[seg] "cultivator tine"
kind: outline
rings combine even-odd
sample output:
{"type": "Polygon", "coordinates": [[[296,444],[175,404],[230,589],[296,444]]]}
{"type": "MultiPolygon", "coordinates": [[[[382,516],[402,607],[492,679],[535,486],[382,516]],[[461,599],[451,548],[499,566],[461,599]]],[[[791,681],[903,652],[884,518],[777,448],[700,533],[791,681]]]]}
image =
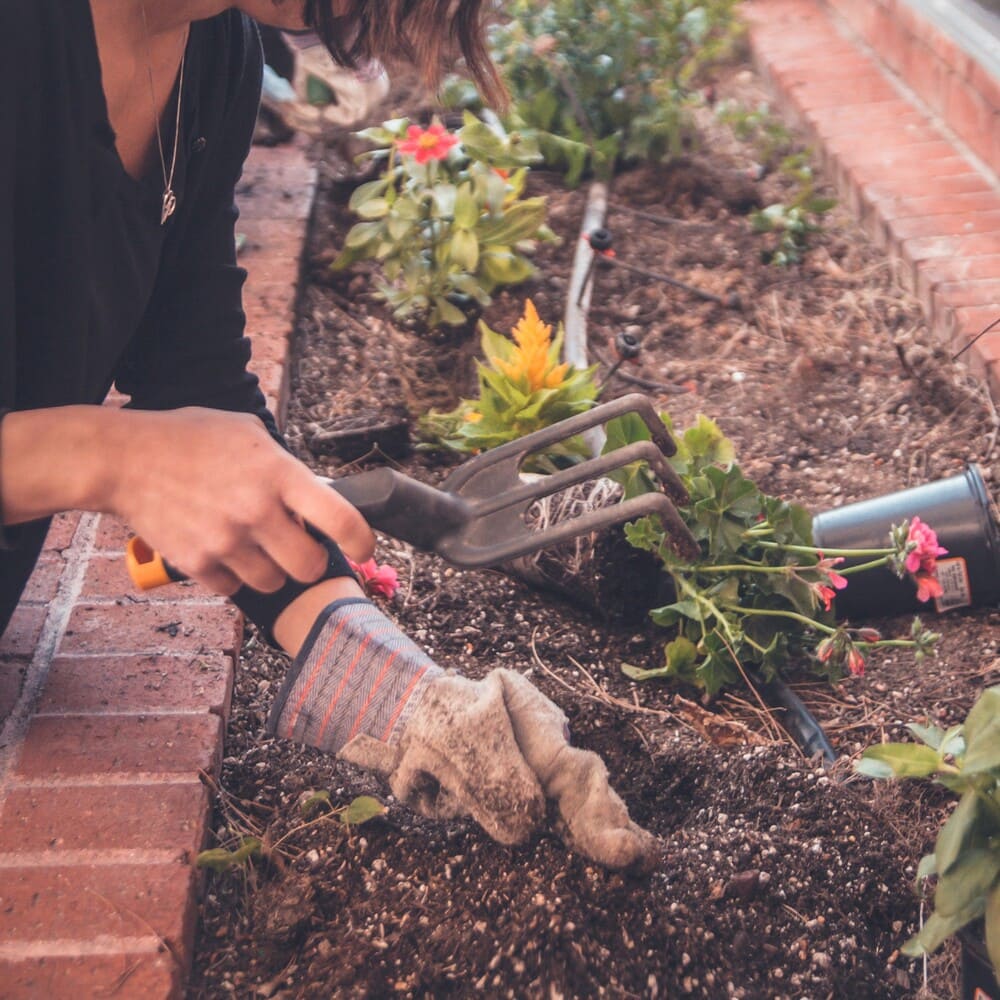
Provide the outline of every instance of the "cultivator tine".
{"type": "Polygon", "coordinates": [[[651,440],[635,442],[550,477],[553,493],[571,483],[594,477],[639,460],[647,461],[671,497],[680,504],[688,501],[687,493],[674,470],[665,459],[676,453],[676,445],[649,399],[640,393],[629,394],[490,450],[455,470],[446,480],[442,487],[472,500],[493,497],[511,489],[526,458],[626,414],[634,414],[641,418],[649,431],[651,440]]]}

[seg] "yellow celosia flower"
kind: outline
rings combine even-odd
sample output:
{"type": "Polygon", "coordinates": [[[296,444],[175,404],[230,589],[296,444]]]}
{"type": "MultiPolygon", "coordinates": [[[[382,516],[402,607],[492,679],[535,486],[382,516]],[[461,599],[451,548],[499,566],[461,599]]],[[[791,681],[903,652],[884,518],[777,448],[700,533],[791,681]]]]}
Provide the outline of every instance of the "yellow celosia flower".
{"type": "Polygon", "coordinates": [[[468,411],[464,418],[466,422],[475,424],[481,422],[482,418],[482,413],[475,411],[468,411]]]}
{"type": "Polygon", "coordinates": [[[531,392],[544,388],[557,388],[562,384],[569,366],[565,363],[550,365],[548,356],[551,345],[551,326],[541,322],[532,301],[528,298],[525,305],[525,313],[512,332],[516,347],[511,361],[495,358],[491,361],[512,381],[526,380],[531,392]]]}

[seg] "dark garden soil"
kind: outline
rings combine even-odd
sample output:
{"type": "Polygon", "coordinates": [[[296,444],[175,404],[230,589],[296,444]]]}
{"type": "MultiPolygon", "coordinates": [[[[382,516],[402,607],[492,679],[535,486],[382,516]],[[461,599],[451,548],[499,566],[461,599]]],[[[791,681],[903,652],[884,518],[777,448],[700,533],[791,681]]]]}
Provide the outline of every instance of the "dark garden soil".
{"type": "MultiPolygon", "coordinates": [[[[831,687],[801,671],[788,677],[840,755],[832,768],[805,758],[749,687],[704,705],[696,691],[628,681],[620,665],[659,666],[664,634],[643,618],[626,623],[500,571],[463,572],[383,537],[378,556],[398,569],[403,587],[385,609],[444,665],[476,677],[501,664],[525,673],[568,714],[576,743],[600,752],[635,819],[662,838],[663,859],[651,876],[610,874],[568,851],[553,834],[512,850],[495,845],[471,822],[430,823],[397,804],[378,781],[343,763],[262,736],[264,717],[287,663],[249,632],[238,676],[215,822],[218,843],[231,847],[240,835],[261,835],[269,847],[267,860],[207,877],[191,997],[371,997],[388,996],[874,998],[956,995],[956,950],[948,945],[924,968],[897,951],[921,919],[913,875],[950,801],[934,789],[877,785],[851,776],[851,758],[872,741],[901,737],[909,720],[958,721],[984,685],[1000,682],[998,611],[984,607],[927,615],[942,634],[937,656],[917,666],[905,651],[872,655],[866,674],[831,687]],[[298,803],[318,790],[340,806],[364,792],[387,804],[387,814],[348,831],[329,815],[304,821],[298,803]]],[[[591,358],[608,371],[615,333],[629,331],[641,341],[640,358],[609,381],[606,395],[643,390],[682,427],[703,411],[737,444],[742,467],[768,492],[803,503],[815,512],[957,474],[974,460],[992,489],[997,419],[983,387],[930,343],[918,305],[894,286],[888,261],[840,208],[832,212],[801,262],[782,269],[761,261],[767,238],[751,233],[748,208],[789,197],[780,172],[754,179],[753,155],[704,114],[703,146],[671,166],[627,172],[612,187],[606,225],[614,233],[617,258],[740,302],[736,309],[617,267],[598,271],[589,321],[591,358]]],[[[358,177],[340,142],[322,146],[321,184],[301,306],[287,434],[296,451],[323,475],[388,459],[419,479],[438,481],[458,459],[402,447],[420,414],[474,393],[475,332],[434,334],[391,321],[364,267],[336,277],[326,269],[353,221],[345,204],[358,177]],[[365,458],[374,437],[384,455],[365,458]]],[[[562,242],[538,247],[536,280],[498,295],[485,317],[493,329],[509,331],[530,296],[545,322],[561,320],[588,189],[566,190],[558,177],[534,172],[530,190],[548,196],[550,224],[562,242]]],[[[764,96],[750,70],[721,74],[715,90],[751,106],[764,96]]],[[[870,620],[886,632],[905,632],[909,617],[885,620],[870,620]]],[[[411,92],[382,116],[420,110],[411,92]]]]}

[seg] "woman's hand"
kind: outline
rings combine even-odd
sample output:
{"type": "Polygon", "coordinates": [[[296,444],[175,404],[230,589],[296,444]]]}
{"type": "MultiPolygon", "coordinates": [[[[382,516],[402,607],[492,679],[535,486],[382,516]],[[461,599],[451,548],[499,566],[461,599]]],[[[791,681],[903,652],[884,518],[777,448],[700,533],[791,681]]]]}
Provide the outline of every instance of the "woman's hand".
{"type": "Polygon", "coordinates": [[[305,521],[336,541],[347,556],[360,563],[372,555],[375,536],[359,513],[304,465],[279,446],[255,416],[197,408],[165,412],[132,412],[120,443],[121,468],[109,491],[109,507],[179,570],[220,594],[233,594],[243,583],[258,591],[274,592],[288,576],[306,584],[319,578],[327,564],[327,551],[302,528],[305,521]]]}
{"type": "Polygon", "coordinates": [[[372,531],[357,511],[272,439],[255,416],[198,408],[158,412],[91,406],[69,406],[9,413],[0,424],[0,495],[3,523],[13,525],[75,508],[117,514],[177,569],[215,591],[229,596],[243,584],[267,593],[279,588],[287,576],[308,584],[325,571],[328,553],[302,528],[305,521],[335,541],[357,563],[370,558],[375,543],[372,531]]]}

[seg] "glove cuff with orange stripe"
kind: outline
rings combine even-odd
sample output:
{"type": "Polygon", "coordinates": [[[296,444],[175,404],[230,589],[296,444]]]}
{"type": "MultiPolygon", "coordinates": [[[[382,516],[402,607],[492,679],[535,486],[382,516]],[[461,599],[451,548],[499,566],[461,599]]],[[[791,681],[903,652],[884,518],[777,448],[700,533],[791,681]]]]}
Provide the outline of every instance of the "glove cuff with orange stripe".
{"type": "Polygon", "coordinates": [[[268,719],[267,728],[270,733],[334,753],[355,737],[363,734],[392,746],[398,739],[408,719],[419,703],[429,681],[445,673],[371,602],[362,598],[348,598],[333,602],[321,613],[291,667],[268,719]]]}

